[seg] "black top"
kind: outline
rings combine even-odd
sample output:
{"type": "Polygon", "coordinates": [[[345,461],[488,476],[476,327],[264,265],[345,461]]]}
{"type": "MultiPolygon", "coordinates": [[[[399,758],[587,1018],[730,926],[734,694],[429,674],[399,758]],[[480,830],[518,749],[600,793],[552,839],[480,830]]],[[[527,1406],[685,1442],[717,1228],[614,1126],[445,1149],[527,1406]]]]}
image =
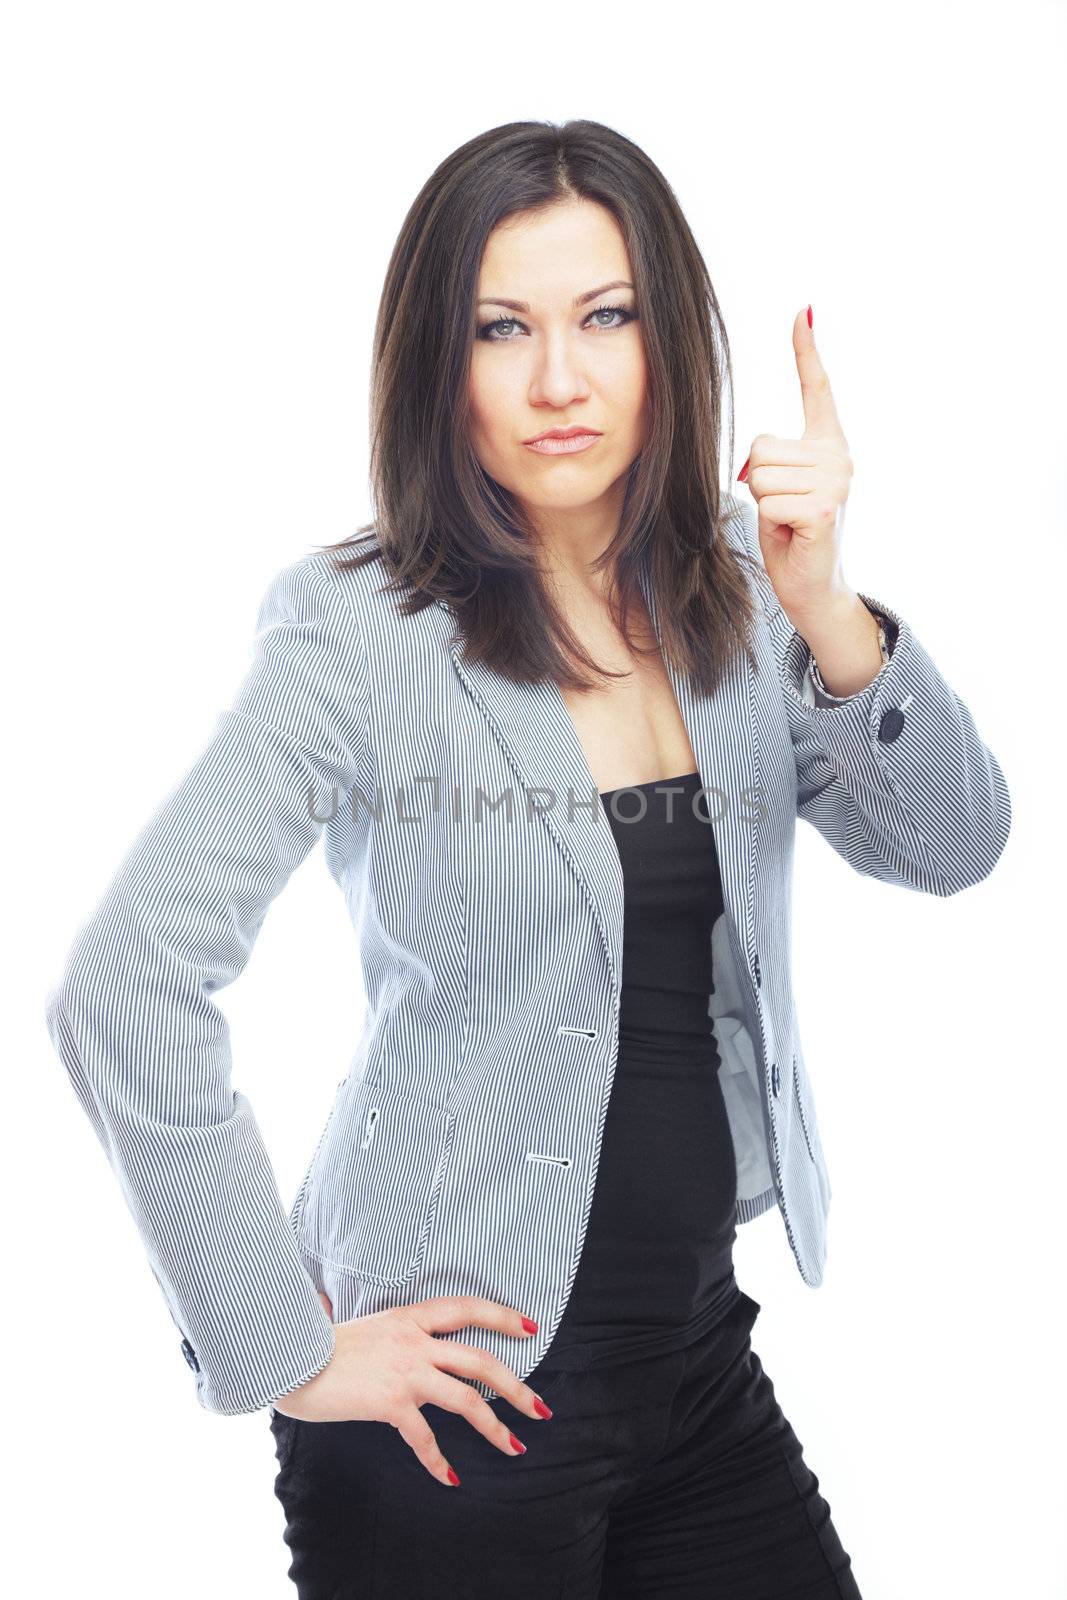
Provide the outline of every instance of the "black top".
{"type": "Polygon", "coordinates": [[[724,907],[713,829],[697,772],[675,778],[602,793],[601,799],[618,848],[624,881],[625,905],[619,1051],[590,1215],[573,1291],[545,1360],[561,1367],[598,1366],[683,1347],[711,1329],[739,1296],[732,1265],[737,1181],[733,1144],[718,1074],[719,1058],[707,1005],[712,983],[711,926],[724,907]]]}

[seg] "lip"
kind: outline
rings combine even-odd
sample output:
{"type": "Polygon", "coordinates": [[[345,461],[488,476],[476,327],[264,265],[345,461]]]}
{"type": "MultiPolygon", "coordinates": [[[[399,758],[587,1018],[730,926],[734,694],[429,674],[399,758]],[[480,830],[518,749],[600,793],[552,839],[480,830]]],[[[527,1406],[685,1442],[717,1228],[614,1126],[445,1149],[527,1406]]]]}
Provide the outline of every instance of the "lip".
{"type": "Polygon", "coordinates": [[[601,436],[598,432],[579,427],[564,429],[553,429],[525,442],[526,447],[545,455],[554,455],[578,453],[590,447],[601,436]]]}

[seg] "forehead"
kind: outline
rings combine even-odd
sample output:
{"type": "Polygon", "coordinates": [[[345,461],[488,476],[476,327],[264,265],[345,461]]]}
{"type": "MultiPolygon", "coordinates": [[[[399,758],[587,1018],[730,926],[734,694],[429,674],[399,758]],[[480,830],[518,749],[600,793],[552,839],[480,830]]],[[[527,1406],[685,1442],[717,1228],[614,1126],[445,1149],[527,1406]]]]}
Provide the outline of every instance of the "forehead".
{"type": "Polygon", "coordinates": [[[621,230],[611,212],[595,202],[571,201],[516,214],[504,220],[489,235],[481,262],[478,281],[478,295],[498,294],[540,303],[560,302],[569,308],[575,296],[597,284],[614,279],[632,279],[629,256],[621,230]]]}

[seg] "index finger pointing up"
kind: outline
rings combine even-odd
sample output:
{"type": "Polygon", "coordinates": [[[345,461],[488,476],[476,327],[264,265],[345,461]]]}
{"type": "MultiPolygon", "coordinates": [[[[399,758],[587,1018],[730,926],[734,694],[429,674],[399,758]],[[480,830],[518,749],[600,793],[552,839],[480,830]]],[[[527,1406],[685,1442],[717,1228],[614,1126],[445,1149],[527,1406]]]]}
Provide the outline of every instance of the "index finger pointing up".
{"type": "Polygon", "coordinates": [[[800,379],[805,420],[805,435],[843,435],[827,375],[816,347],[809,321],[810,311],[810,307],[796,315],[793,330],[793,341],[798,373],[800,379]]]}

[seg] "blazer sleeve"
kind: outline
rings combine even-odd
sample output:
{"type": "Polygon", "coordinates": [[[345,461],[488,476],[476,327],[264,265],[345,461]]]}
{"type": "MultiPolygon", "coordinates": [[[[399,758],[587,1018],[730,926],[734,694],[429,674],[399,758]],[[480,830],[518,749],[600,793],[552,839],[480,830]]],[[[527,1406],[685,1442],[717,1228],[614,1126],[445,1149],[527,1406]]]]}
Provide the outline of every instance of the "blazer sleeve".
{"type": "Polygon", "coordinates": [[[812,689],[809,647],[783,612],[762,562],[756,507],[735,500],[734,518],[763,575],[758,585],[770,629],[797,769],[797,814],[815,826],[839,855],[861,874],[938,896],[949,896],[988,877],[1003,850],[1011,828],[1011,796],[999,762],[983,741],[968,707],[948,684],[904,617],[880,600],[861,594],[863,601],[888,619],[895,633],[889,659],[862,691],[832,703],[812,689]]]}
{"type": "Polygon", "coordinates": [[[204,1409],[229,1416],[260,1409],[325,1368],[334,1350],[335,1331],[300,1256],[250,1102],[231,1082],[231,1036],[215,995],[245,969],[267,909],[322,832],[325,817],[358,780],[366,748],[369,703],[366,666],[351,605],[331,578],[304,557],[274,576],[260,604],[250,668],[202,753],[138,835],[99,905],[79,930],[59,980],[48,994],[46,1017],[51,1039],[118,1179],[196,1378],[197,1397],[204,1409]]]}

